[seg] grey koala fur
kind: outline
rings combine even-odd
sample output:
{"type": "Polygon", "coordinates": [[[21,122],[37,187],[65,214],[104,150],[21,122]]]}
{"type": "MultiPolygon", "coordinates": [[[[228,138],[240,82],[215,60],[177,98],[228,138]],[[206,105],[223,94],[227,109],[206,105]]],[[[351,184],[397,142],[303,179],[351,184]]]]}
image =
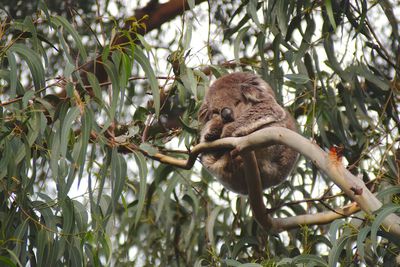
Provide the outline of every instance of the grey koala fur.
{"type": "MultiPolygon", "coordinates": [[[[222,138],[244,136],[262,128],[274,126],[285,127],[297,132],[296,122],[290,114],[276,102],[275,95],[271,87],[257,75],[250,73],[238,72],[226,75],[218,79],[211,85],[199,110],[199,119],[202,126],[200,137],[200,142],[209,142],[222,138]]],[[[298,153],[284,145],[272,145],[255,150],[262,186],[262,190],[280,183],[289,175],[294,166],[297,159],[298,153]]],[[[226,188],[237,193],[248,194],[247,186],[244,175],[243,159],[239,156],[233,157],[228,149],[201,154],[201,162],[226,188]]]]}

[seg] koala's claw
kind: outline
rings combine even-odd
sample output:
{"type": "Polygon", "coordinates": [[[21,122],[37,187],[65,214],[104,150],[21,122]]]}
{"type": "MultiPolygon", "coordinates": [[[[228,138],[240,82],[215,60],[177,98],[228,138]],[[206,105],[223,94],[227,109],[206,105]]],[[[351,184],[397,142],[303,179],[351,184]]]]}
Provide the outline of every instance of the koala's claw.
{"type": "Polygon", "coordinates": [[[211,132],[207,133],[204,137],[205,140],[209,142],[214,141],[220,138],[220,134],[219,134],[215,132],[211,132]]]}
{"type": "Polygon", "coordinates": [[[232,159],[234,159],[239,156],[239,152],[236,148],[232,150],[231,150],[230,154],[232,159]]]}

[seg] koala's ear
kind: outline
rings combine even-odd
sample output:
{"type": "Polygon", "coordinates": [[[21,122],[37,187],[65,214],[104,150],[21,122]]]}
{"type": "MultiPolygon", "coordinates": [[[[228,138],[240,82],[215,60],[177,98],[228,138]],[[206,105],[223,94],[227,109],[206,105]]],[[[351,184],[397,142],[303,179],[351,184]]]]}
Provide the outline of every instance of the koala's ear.
{"type": "Polygon", "coordinates": [[[199,121],[204,123],[205,122],[206,122],[208,114],[208,103],[205,101],[204,101],[199,109],[198,116],[199,121]]]}
{"type": "Polygon", "coordinates": [[[252,102],[253,103],[258,103],[262,101],[266,96],[267,95],[271,95],[275,98],[274,93],[271,87],[265,82],[258,77],[252,77],[241,84],[240,84],[243,97],[248,101],[252,102]]]}
{"type": "Polygon", "coordinates": [[[261,99],[259,91],[254,87],[242,87],[242,94],[244,98],[248,101],[253,103],[257,103],[261,102],[261,99]]]}

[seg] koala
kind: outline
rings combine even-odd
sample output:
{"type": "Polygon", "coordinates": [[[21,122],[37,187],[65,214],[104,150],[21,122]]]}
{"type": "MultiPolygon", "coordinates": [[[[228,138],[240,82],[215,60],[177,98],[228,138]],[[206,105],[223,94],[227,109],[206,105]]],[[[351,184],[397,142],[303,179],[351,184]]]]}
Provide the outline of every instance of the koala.
{"type": "MultiPolygon", "coordinates": [[[[209,142],[226,137],[235,137],[244,136],[262,128],[274,126],[285,127],[297,132],[296,122],[293,117],[277,103],[274,92],[268,83],[255,74],[243,72],[238,72],[223,76],[215,81],[210,87],[199,110],[199,120],[202,126],[200,134],[200,142],[209,142]]],[[[256,156],[261,179],[262,190],[280,183],[289,175],[297,160],[298,153],[287,146],[278,144],[259,148],[254,151],[256,156]]],[[[229,149],[203,153],[200,158],[203,166],[219,180],[223,186],[232,191],[244,195],[248,194],[247,184],[245,179],[243,161],[240,156],[232,157],[229,149]]]]}

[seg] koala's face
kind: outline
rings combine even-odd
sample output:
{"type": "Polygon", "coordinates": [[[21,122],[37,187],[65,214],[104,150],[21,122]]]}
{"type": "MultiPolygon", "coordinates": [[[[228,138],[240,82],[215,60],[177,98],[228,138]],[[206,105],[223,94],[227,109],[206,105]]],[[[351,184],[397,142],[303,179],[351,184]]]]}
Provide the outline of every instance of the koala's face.
{"type": "Polygon", "coordinates": [[[237,117],[248,109],[249,105],[243,98],[238,89],[234,87],[228,88],[217,88],[215,83],[209,90],[206,100],[201,108],[199,118],[204,127],[201,136],[201,141],[214,141],[222,137],[224,127],[235,121],[237,117]]]}
{"type": "MultiPolygon", "coordinates": [[[[259,77],[249,73],[233,73],[217,79],[209,89],[199,111],[199,120],[202,125],[200,136],[200,142],[210,142],[221,138],[233,136],[244,136],[264,127],[273,126],[285,127],[296,130],[295,123],[292,117],[276,102],[274,93],[270,86],[259,77]]],[[[238,193],[247,194],[247,187],[244,175],[243,161],[240,156],[232,158],[229,150],[223,149],[217,151],[201,154],[202,163],[226,188],[238,193]]],[[[276,185],[286,178],[296,159],[297,153],[286,147],[277,145],[255,150],[262,181],[263,189],[272,185],[276,185]]]]}
{"type": "Polygon", "coordinates": [[[199,113],[199,119],[203,127],[201,134],[201,141],[213,141],[223,137],[227,137],[232,136],[232,130],[229,130],[229,126],[239,117],[244,114],[255,104],[260,102],[267,95],[274,97],[274,94],[271,88],[262,80],[257,76],[247,73],[234,73],[222,77],[213,83],[209,90],[201,107],[199,113]]]}

